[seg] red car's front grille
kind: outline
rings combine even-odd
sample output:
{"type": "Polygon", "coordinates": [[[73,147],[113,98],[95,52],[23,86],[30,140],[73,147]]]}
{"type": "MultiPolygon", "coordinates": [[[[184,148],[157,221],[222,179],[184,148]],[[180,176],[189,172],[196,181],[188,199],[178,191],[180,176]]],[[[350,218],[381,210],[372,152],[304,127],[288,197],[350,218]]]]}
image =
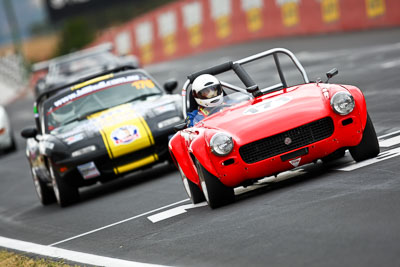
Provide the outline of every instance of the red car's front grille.
{"type": "Polygon", "coordinates": [[[243,160],[247,163],[254,163],[277,155],[291,151],[327,138],[333,134],[334,130],[333,120],[329,117],[324,118],[285,132],[272,136],[244,145],[238,149],[243,160]]]}

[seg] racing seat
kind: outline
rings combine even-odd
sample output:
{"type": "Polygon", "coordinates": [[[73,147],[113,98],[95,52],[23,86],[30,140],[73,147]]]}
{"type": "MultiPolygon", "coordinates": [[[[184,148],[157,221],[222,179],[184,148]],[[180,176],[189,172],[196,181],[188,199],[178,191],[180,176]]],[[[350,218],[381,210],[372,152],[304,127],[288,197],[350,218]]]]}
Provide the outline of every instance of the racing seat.
{"type": "Polygon", "coordinates": [[[187,113],[192,112],[192,111],[197,109],[199,105],[198,104],[195,100],[192,93],[192,89],[191,86],[189,90],[188,88],[187,95],[188,99],[187,100],[188,102],[187,113]]]}

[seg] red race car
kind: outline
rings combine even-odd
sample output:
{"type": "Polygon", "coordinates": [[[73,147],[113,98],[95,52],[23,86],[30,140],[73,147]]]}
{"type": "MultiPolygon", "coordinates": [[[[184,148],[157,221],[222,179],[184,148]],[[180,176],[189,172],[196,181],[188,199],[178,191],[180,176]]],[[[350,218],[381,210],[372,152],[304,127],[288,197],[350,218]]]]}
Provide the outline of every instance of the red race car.
{"type": "Polygon", "coordinates": [[[315,82],[310,82],[304,68],[292,52],[282,48],[275,48],[234,62],[230,61],[189,75],[182,92],[184,117],[193,110],[198,108],[192,94],[193,84],[196,78],[204,74],[218,75],[231,74],[225,77],[233,82],[233,72],[245,86],[239,86],[220,80],[223,93],[223,101],[215,107],[209,108],[204,119],[199,121],[192,127],[182,124],[175,127],[177,132],[169,141],[169,150],[179,170],[187,193],[194,204],[206,200],[212,209],[229,203],[235,200],[234,187],[249,185],[262,178],[280,173],[305,164],[315,162],[319,159],[327,161],[341,157],[348,148],[355,162],[378,156],[380,149],[375,130],[367,111],[366,102],[360,89],[352,85],[329,84],[328,80],[339,72],[336,68],[326,73],[328,79],[325,83],[319,79],[315,82]],[[288,80],[294,80],[293,75],[294,71],[302,82],[290,86],[288,80]],[[268,58],[273,64],[253,64],[268,58]],[[274,76],[278,82],[265,87],[259,84],[274,81],[274,76]],[[252,77],[249,73],[252,68],[256,74],[252,77]],[[256,83],[253,77],[257,77],[261,81],[256,83]],[[288,75],[283,69],[289,69],[288,75]],[[262,67],[266,69],[264,73],[262,67]]]}

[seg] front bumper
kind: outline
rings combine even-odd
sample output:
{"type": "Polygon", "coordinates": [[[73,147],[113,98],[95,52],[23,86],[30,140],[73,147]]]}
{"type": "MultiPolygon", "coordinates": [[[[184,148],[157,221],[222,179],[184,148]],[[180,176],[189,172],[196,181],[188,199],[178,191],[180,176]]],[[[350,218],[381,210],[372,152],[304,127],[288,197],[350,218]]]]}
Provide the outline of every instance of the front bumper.
{"type": "Polygon", "coordinates": [[[269,157],[253,163],[246,163],[241,156],[239,152],[240,147],[236,147],[232,153],[226,157],[221,158],[210,153],[211,161],[213,164],[219,179],[227,186],[234,187],[239,185],[247,180],[253,180],[277,174],[294,168],[298,166],[313,162],[330,154],[341,148],[345,148],[358,145],[362,138],[362,124],[360,119],[355,116],[348,116],[346,117],[339,117],[333,118],[334,129],[333,134],[326,138],[294,149],[286,152],[269,157]]]}
{"type": "Polygon", "coordinates": [[[109,154],[105,148],[97,150],[81,156],[53,162],[54,169],[58,172],[60,176],[71,181],[74,184],[78,186],[87,185],[100,181],[112,179],[124,174],[137,170],[150,167],[159,162],[167,160],[169,156],[168,149],[168,137],[175,132],[172,128],[154,136],[155,144],[140,150],[134,151],[112,159],[111,160],[109,154]],[[91,169],[93,174],[85,178],[82,173],[82,169],[87,163],[96,167],[91,169]]]}

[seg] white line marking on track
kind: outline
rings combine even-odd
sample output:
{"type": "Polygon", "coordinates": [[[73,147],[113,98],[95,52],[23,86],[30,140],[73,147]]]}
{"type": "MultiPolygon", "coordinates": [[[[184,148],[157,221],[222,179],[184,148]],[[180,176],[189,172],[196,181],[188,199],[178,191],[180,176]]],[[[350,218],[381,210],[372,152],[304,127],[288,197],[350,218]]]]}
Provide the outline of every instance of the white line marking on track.
{"type": "Polygon", "coordinates": [[[157,214],[147,217],[150,221],[154,223],[173,217],[187,212],[187,209],[191,209],[199,207],[202,207],[207,205],[207,202],[200,202],[202,203],[194,204],[190,204],[177,207],[173,208],[174,209],[167,210],[157,214]]]}
{"type": "Polygon", "coordinates": [[[398,156],[400,156],[400,147],[396,148],[380,153],[377,157],[359,162],[358,162],[353,161],[348,163],[343,167],[339,168],[335,168],[332,170],[347,171],[352,171],[356,169],[364,167],[378,162],[388,159],[398,156]]]}
{"type": "Polygon", "coordinates": [[[124,260],[120,259],[101,256],[85,253],[79,252],[37,244],[3,237],[0,237],[0,247],[8,248],[14,250],[26,252],[53,258],[58,258],[84,264],[88,264],[98,266],[109,266],[128,267],[145,266],[143,267],[160,266],[166,266],[164,265],[158,265],[124,260]]]}
{"type": "Polygon", "coordinates": [[[397,131],[383,135],[378,137],[378,139],[384,139],[385,137],[397,134],[400,134],[400,130],[397,131]]]}
{"type": "Polygon", "coordinates": [[[400,135],[398,136],[397,136],[384,140],[380,140],[379,142],[379,146],[382,147],[390,147],[400,143],[400,135]]]}
{"type": "Polygon", "coordinates": [[[179,201],[156,209],[155,209],[127,219],[111,224],[107,225],[91,231],[74,236],[73,237],[62,240],[49,245],[49,246],[53,246],[81,237],[97,232],[104,229],[112,227],[116,225],[124,223],[128,221],[142,217],[147,215],[175,205],[188,201],[190,199],[186,199],[179,201]]]}

